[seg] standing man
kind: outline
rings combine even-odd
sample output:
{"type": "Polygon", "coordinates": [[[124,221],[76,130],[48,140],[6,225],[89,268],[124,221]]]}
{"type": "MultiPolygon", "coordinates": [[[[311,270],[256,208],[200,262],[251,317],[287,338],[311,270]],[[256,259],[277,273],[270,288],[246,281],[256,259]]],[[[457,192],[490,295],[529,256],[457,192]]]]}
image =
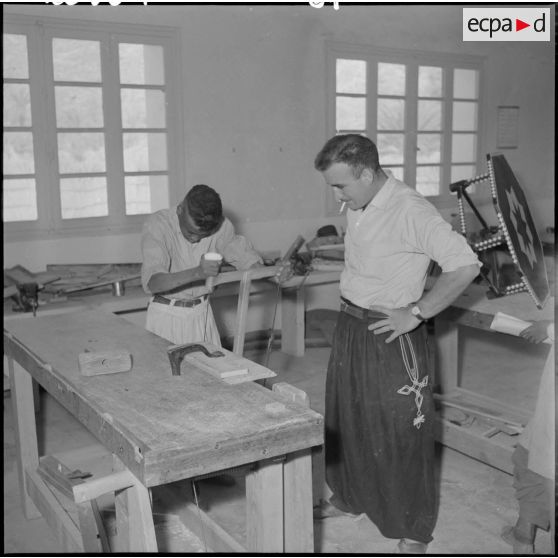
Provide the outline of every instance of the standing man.
{"type": "Polygon", "coordinates": [[[348,205],[345,245],[345,266],[340,279],[341,309],[335,330],[326,383],[325,435],[326,480],[333,494],[314,511],[317,518],[366,513],[386,538],[400,539],[395,553],[425,553],[436,522],[436,495],[434,473],[434,405],[430,386],[426,328],[424,322],[448,306],[466,288],[479,272],[480,262],[462,236],[454,232],[433,206],[419,194],[381,168],[376,145],[368,138],[355,134],[333,136],[315,158],[315,166],[334,190],[337,201],[348,205]],[[432,259],[439,264],[442,272],[431,290],[424,293],[427,270],[432,259]]]}
{"type": "Polygon", "coordinates": [[[206,253],[213,252],[221,254],[224,260],[241,270],[262,265],[262,259],[245,237],[236,235],[232,223],[223,215],[221,199],[215,190],[205,185],[196,185],[187,194],[182,202],[175,208],[159,210],[149,217],[144,225],[141,244],[142,252],[142,285],[145,292],[152,295],[147,311],[146,328],[176,344],[205,341],[221,346],[220,337],[208,299],[208,290],[205,285],[206,278],[219,274],[219,261],[203,259],[206,253]]]}
{"type": "Polygon", "coordinates": [[[518,335],[533,343],[539,344],[548,338],[553,344],[545,362],[541,378],[534,412],[518,440],[512,456],[514,478],[513,482],[520,513],[514,526],[506,526],[502,532],[503,539],[513,546],[513,554],[528,555],[535,554],[535,543],[537,528],[551,531],[552,555],[555,555],[555,465],[555,360],[554,343],[555,337],[554,322],[542,320],[533,323],[518,335]]]}

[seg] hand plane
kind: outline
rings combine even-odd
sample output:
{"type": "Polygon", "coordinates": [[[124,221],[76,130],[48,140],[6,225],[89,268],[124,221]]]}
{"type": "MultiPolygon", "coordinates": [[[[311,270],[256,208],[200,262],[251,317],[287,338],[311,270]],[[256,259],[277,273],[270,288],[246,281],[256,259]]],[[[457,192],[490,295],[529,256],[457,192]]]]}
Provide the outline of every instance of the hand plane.
{"type": "Polygon", "coordinates": [[[167,350],[168,357],[171,365],[172,375],[176,376],[180,375],[181,363],[185,355],[195,352],[201,352],[210,358],[225,357],[224,353],[220,351],[215,351],[211,352],[203,345],[196,343],[192,343],[188,344],[171,346],[167,350]]]}

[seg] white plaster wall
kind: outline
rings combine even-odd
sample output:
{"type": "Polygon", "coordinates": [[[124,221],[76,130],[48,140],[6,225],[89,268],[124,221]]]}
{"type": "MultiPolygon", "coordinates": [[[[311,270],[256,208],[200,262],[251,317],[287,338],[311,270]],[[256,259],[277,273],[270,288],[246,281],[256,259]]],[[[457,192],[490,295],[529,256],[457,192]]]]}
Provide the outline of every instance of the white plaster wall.
{"type": "MultiPolygon", "coordinates": [[[[461,6],[433,5],[342,6],[337,12],[329,4],[318,10],[305,5],[251,6],[157,6],[41,6],[3,5],[4,13],[23,13],[84,20],[101,20],[176,26],[180,28],[183,69],[185,184],[173,185],[171,204],[179,201],[191,185],[204,181],[220,191],[227,211],[241,233],[248,235],[259,250],[284,252],[299,233],[309,241],[322,224],[343,225],[343,218],[325,216],[325,187],[319,174],[313,168],[313,158],[326,139],[325,118],[325,39],[408,49],[485,55],[484,106],[482,143],[484,151],[495,152],[497,106],[514,104],[520,106],[520,137],[518,149],[503,151],[527,194],[536,223],[541,230],[554,223],[554,43],[462,43],[461,38],[461,6]]],[[[21,264],[33,271],[43,270],[47,263],[140,262],[139,234],[130,234],[4,242],[4,267],[21,264]]],[[[456,208],[444,208],[443,213],[448,220],[456,208]]],[[[492,207],[486,207],[489,222],[492,207]]],[[[326,301],[332,298],[327,288],[326,301]]]]}

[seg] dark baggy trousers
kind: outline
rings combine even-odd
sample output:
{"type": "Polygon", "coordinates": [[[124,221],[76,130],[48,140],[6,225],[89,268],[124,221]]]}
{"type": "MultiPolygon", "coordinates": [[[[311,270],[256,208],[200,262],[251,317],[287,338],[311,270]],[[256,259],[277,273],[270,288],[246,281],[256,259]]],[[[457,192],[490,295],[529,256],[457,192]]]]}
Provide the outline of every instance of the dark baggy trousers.
{"type": "Polygon", "coordinates": [[[422,324],[415,330],[386,345],[385,340],[389,334],[376,335],[367,329],[371,319],[362,319],[340,312],[335,331],[326,382],[325,438],[326,480],[333,493],[333,502],[348,511],[366,514],[386,538],[407,538],[426,543],[431,541],[436,519],[436,506],[434,436],[435,413],[430,381],[423,378],[429,375],[426,325],[422,324]],[[420,389],[411,380],[406,369],[399,339],[403,339],[408,360],[412,368],[410,343],[413,347],[416,360],[418,381],[424,384],[420,389]],[[421,393],[420,412],[415,397],[417,391],[421,393]]]}

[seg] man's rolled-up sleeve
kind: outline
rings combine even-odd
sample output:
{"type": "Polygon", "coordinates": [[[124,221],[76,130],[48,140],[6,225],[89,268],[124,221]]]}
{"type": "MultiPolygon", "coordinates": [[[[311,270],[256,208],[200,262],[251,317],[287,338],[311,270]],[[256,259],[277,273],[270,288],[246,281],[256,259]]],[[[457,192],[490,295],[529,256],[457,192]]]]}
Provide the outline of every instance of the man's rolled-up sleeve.
{"type": "Polygon", "coordinates": [[[165,245],[165,239],[156,223],[150,219],[144,224],[141,242],[142,260],[141,277],[142,287],[147,294],[151,294],[148,285],[150,278],[156,273],[167,273],[170,268],[170,255],[165,245]]]}
{"type": "Polygon", "coordinates": [[[426,254],[439,265],[443,272],[451,272],[461,267],[472,265],[476,265],[480,268],[482,264],[463,236],[453,230],[450,224],[432,207],[422,206],[411,213],[407,231],[410,233],[411,243],[426,254]]]}
{"type": "Polygon", "coordinates": [[[224,260],[239,270],[244,270],[249,268],[256,263],[263,263],[262,259],[249,240],[243,236],[235,234],[234,227],[230,221],[226,219],[221,228],[219,238],[217,244],[218,251],[223,255],[224,260]]]}

